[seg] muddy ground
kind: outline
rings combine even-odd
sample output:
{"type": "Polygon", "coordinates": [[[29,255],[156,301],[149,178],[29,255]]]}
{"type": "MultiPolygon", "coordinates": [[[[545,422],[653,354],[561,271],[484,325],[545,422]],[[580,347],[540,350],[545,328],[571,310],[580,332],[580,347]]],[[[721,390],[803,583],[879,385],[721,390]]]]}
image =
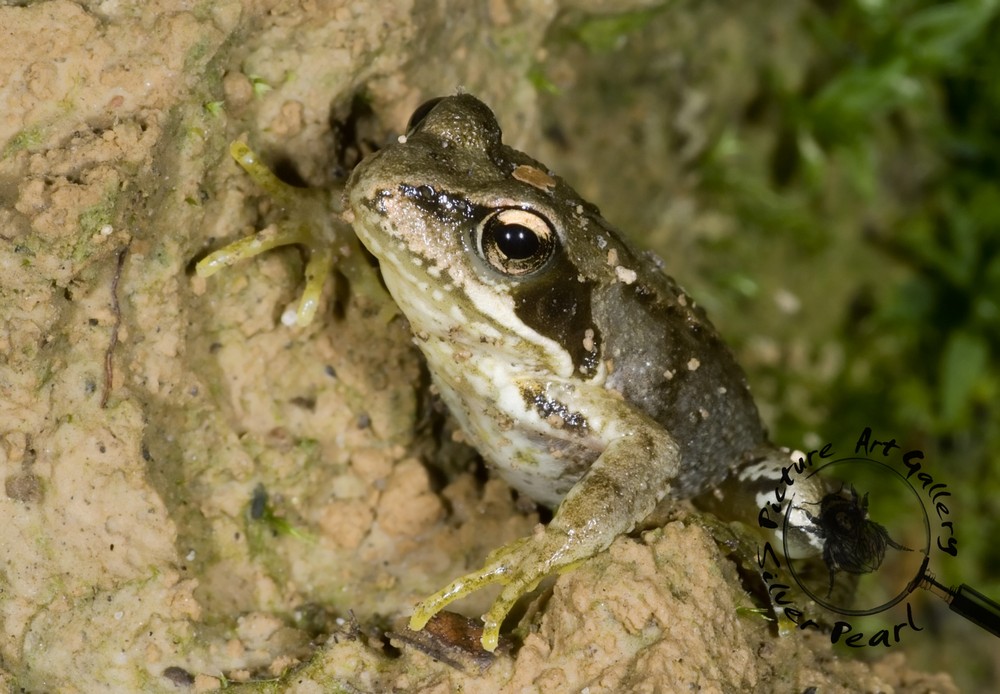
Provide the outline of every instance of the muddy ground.
{"type": "MultiPolygon", "coordinates": [[[[334,154],[360,98],[366,106],[361,148],[389,141],[423,99],[464,88],[494,106],[510,143],[535,154],[574,183],[618,224],[651,230],[640,242],[669,248],[668,267],[689,279],[698,269],[682,260],[701,234],[731,234],[735,223],[700,205],[687,170],[718,126],[745,109],[764,60],[798,69],[797,3],[765,19],[765,3],[626,3],[652,27],[618,40],[638,43],[627,66],[615,45],[589,49],[568,29],[622,2],[484,2],[74,2],[55,0],[0,9],[5,58],[0,71],[0,465],[6,488],[0,499],[0,681],[14,691],[46,692],[210,690],[221,687],[267,691],[592,691],[952,691],[948,676],[915,673],[897,653],[871,663],[836,655],[822,635],[782,637],[757,613],[731,562],[699,525],[680,521],[636,538],[620,538],[609,551],[559,579],[527,613],[518,640],[480,672],[478,661],[442,662],[385,633],[397,629],[414,604],[505,542],[529,532],[539,518],[498,481],[486,481],[472,452],[460,445],[434,402],[405,324],[339,281],[327,294],[322,318],[307,328],[286,327],[279,318],[301,291],[302,258],[296,249],[277,251],[207,280],[193,276],[193,263],[207,252],[267,224],[276,210],[228,156],[228,142],[242,135],[271,164],[302,184],[330,189],[343,171],[334,154]]],[[[474,616],[488,604],[488,594],[458,606],[474,616]]]]}

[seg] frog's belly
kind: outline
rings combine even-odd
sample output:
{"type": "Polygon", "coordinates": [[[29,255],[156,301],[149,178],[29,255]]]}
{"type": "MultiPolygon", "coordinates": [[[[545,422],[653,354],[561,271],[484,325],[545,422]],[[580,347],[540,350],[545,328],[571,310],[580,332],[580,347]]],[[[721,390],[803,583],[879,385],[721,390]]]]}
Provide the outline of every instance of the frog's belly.
{"type": "Polygon", "coordinates": [[[443,399],[472,445],[508,484],[536,502],[555,508],[599,456],[604,446],[594,435],[553,428],[526,402],[514,382],[516,376],[500,377],[504,369],[475,370],[437,369],[432,371],[432,377],[443,399]]]}
{"type": "Polygon", "coordinates": [[[512,487],[536,502],[552,508],[558,506],[569,491],[581,478],[599,456],[600,452],[591,447],[578,443],[545,436],[521,429],[515,429],[489,441],[480,443],[477,448],[501,478],[512,487]]]}

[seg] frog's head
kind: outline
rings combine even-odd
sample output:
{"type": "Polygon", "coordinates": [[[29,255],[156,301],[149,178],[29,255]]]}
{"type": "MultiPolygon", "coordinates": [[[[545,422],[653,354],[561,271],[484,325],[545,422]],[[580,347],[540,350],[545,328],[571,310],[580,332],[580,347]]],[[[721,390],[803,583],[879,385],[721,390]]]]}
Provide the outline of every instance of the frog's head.
{"type": "Polygon", "coordinates": [[[612,271],[605,262],[607,238],[595,209],[531,158],[502,144],[500,127],[489,108],[470,95],[461,95],[430,101],[415,112],[405,137],[364,160],[353,172],[345,193],[356,233],[379,260],[387,286],[419,337],[440,339],[469,352],[485,348],[516,356],[519,363],[563,376],[594,376],[600,371],[601,335],[592,318],[593,289],[612,271]]]}

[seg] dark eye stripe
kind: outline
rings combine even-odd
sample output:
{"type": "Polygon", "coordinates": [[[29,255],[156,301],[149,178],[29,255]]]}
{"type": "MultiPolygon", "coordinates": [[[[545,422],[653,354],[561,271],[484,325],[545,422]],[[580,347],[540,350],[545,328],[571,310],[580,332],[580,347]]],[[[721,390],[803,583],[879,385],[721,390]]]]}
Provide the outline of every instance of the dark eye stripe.
{"type": "Polygon", "coordinates": [[[593,319],[592,302],[595,283],[578,281],[579,272],[560,246],[557,250],[545,266],[544,271],[528,277],[516,283],[510,290],[515,302],[515,313],[527,326],[558,343],[569,353],[577,372],[585,377],[594,376],[601,360],[602,336],[593,319]]]}
{"type": "Polygon", "coordinates": [[[577,372],[588,378],[597,372],[601,357],[603,338],[592,316],[592,297],[596,283],[579,281],[580,273],[565,252],[554,229],[536,212],[519,208],[492,209],[473,204],[461,195],[425,185],[404,183],[399,185],[399,192],[414,204],[443,222],[456,227],[470,225],[469,240],[474,250],[494,272],[500,272],[482,252],[478,235],[487,219],[503,215],[502,221],[536,229],[546,228],[548,236],[541,243],[551,243],[551,255],[535,268],[519,275],[502,273],[513,280],[510,291],[515,303],[515,313],[527,326],[562,346],[569,354],[577,372]],[[533,215],[541,221],[536,222],[520,215],[533,215]]]}

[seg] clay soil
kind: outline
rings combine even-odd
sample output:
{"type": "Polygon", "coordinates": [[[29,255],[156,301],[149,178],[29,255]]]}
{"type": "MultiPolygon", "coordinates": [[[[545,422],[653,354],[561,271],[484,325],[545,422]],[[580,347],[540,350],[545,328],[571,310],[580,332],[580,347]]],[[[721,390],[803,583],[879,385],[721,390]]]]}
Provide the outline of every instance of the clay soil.
{"type": "MultiPolygon", "coordinates": [[[[193,263],[209,251],[271,223],[281,213],[228,157],[228,143],[240,136],[304,185],[334,190],[340,123],[360,94],[369,107],[370,143],[389,141],[423,99],[463,87],[495,105],[513,145],[539,144],[541,99],[528,75],[545,53],[546,32],[561,11],[600,12],[602,3],[430,2],[79,2],[54,0],[0,8],[0,465],[0,682],[12,691],[44,692],[236,690],[285,691],[805,691],[952,691],[948,676],[914,673],[897,654],[869,663],[836,655],[822,634],[782,636],[756,612],[733,564],[699,525],[681,521],[626,539],[543,590],[513,640],[491,661],[440,643],[421,649],[396,636],[414,603],[539,522],[500,481],[485,481],[471,451],[454,441],[448,420],[437,410],[405,323],[340,280],[329,285],[320,319],[307,328],[286,327],[279,318],[301,292],[302,256],[296,248],[273,252],[205,281],[192,274],[193,263]]],[[[721,22],[712,9],[677,8],[680,46],[709,25],[726,31],[734,65],[753,52],[750,8],[721,22]]],[[[745,94],[715,82],[711,71],[694,75],[731,102],[745,94]]],[[[587,77],[557,64],[554,74],[568,86],[587,77]]],[[[456,607],[479,615],[491,597],[486,594],[456,607]]],[[[551,141],[539,156],[559,156],[551,141]]]]}

